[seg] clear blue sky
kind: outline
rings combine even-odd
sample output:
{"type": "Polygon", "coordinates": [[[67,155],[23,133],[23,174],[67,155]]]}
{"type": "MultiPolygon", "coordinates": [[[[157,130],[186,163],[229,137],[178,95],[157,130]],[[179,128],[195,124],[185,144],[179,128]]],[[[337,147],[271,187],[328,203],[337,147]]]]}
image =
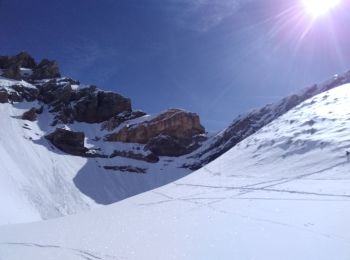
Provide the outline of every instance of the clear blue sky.
{"type": "Polygon", "coordinates": [[[206,130],[219,130],[226,126],[239,114],[276,100],[305,86],[350,68],[350,12],[348,0],[327,15],[319,18],[310,25],[312,18],[306,14],[299,0],[71,0],[50,1],[46,0],[0,0],[0,54],[14,54],[23,50],[28,51],[38,59],[45,57],[57,60],[64,75],[78,79],[84,83],[94,84],[101,88],[116,91],[132,99],[134,108],[138,108],[150,113],[156,113],[171,107],[183,108],[198,113],[206,130]]]}

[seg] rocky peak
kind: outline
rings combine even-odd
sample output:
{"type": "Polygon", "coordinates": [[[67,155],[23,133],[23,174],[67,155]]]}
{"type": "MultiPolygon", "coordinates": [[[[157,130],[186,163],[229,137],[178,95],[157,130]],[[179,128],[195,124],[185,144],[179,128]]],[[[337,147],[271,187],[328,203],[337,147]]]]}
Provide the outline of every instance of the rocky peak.
{"type": "MultiPolygon", "coordinates": [[[[37,101],[49,112],[55,116],[51,126],[61,125],[59,129],[46,137],[57,147],[67,153],[84,155],[86,151],[82,146],[82,133],[73,133],[62,130],[61,126],[76,122],[93,123],[101,123],[101,131],[111,132],[102,139],[109,142],[123,142],[143,148],[143,152],[120,151],[114,156],[125,157],[140,160],[153,160],[159,156],[179,156],[187,154],[198,148],[204,137],[205,130],[197,114],[178,109],[170,109],[153,117],[147,116],[143,111],[132,111],[131,100],[115,92],[104,91],[92,85],[81,85],[79,81],[68,78],[61,78],[57,62],[45,59],[38,63],[27,53],[23,53],[13,56],[0,56],[0,67],[4,77],[23,80],[23,81],[7,80],[12,83],[6,87],[0,89],[0,103],[30,101],[37,101]],[[71,146],[63,144],[66,140],[71,146]],[[78,141],[71,144],[72,139],[78,141]],[[151,159],[146,156],[153,155],[151,159]]],[[[39,118],[34,108],[23,114],[23,119],[34,121],[39,118]]]]}
{"type": "Polygon", "coordinates": [[[34,68],[33,73],[31,77],[33,79],[43,79],[58,78],[61,76],[60,73],[58,65],[56,61],[52,61],[47,59],[44,59],[34,68]]]}
{"type": "Polygon", "coordinates": [[[26,79],[35,80],[55,78],[60,77],[59,67],[55,61],[51,61],[44,58],[38,65],[36,62],[27,52],[22,52],[18,54],[13,56],[0,56],[0,68],[3,72],[2,75],[8,78],[20,80],[21,79],[26,79]]]}

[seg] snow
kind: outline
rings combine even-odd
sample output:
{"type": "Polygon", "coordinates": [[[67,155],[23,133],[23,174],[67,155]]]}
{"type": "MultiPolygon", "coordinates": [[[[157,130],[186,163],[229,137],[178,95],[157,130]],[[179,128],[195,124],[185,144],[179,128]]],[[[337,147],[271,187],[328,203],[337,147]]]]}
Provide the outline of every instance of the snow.
{"type": "Polygon", "coordinates": [[[36,88],[35,86],[23,80],[19,80],[21,81],[10,79],[3,77],[0,76],[0,87],[3,88],[10,88],[12,86],[16,85],[20,85],[27,88],[36,88]]]}
{"type": "MultiPolygon", "coordinates": [[[[109,158],[84,158],[65,154],[52,146],[43,136],[54,131],[56,127],[49,126],[53,120],[53,115],[49,113],[46,105],[43,113],[38,116],[38,120],[34,122],[26,121],[20,119],[23,113],[33,107],[39,108],[42,104],[35,102],[24,102],[13,105],[5,104],[0,104],[0,167],[0,203],[2,209],[0,213],[0,225],[43,220],[69,215],[99,207],[103,204],[111,203],[163,185],[184,176],[190,172],[188,169],[179,168],[183,160],[173,160],[173,158],[164,157],[156,164],[121,157],[109,158]],[[146,169],[148,174],[140,175],[116,171],[105,170],[102,166],[114,166],[129,165],[146,169]]],[[[77,131],[84,131],[86,138],[86,148],[97,149],[99,153],[109,155],[115,150],[132,150],[136,153],[143,153],[143,145],[103,142],[103,136],[107,133],[101,130],[101,124],[74,123],[70,125],[60,125],[56,126],[77,131]]]]}
{"type": "Polygon", "coordinates": [[[129,259],[207,259],[308,260],[312,259],[323,260],[335,259],[346,260],[350,259],[350,233],[348,227],[350,216],[350,165],[344,153],[350,149],[349,131],[350,127],[350,85],[348,84],[318,95],[304,102],[257,132],[205,167],[185,177],[165,186],[90,212],[36,223],[2,226],[0,230],[0,257],[10,260],[19,259],[129,259]]]}
{"type": "Polygon", "coordinates": [[[32,75],[33,74],[33,70],[29,68],[27,68],[21,67],[20,69],[20,73],[22,77],[28,77],[32,75]]]}
{"type": "MultiPolygon", "coordinates": [[[[89,199],[84,197],[74,185],[72,180],[76,173],[85,163],[86,159],[53,152],[48,152],[50,146],[40,145],[42,139],[41,138],[45,133],[36,122],[23,121],[19,119],[23,112],[34,106],[39,107],[37,103],[21,103],[14,106],[7,104],[1,104],[0,109],[0,154],[0,196],[2,201],[1,206],[3,210],[0,211],[0,224],[40,220],[75,213],[79,211],[88,209],[91,202],[89,199]]],[[[42,118],[42,123],[50,120],[47,118],[42,118]]]]}

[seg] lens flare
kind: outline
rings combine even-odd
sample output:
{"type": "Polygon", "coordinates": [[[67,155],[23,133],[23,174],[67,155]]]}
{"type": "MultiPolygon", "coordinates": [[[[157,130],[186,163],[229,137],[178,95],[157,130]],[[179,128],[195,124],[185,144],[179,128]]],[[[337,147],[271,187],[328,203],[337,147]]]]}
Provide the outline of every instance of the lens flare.
{"type": "Polygon", "coordinates": [[[306,11],[311,15],[316,18],[327,13],[332,9],[336,7],[336,6],[340,4],[341,0],[303,0],[303,3],[306,11]]]}

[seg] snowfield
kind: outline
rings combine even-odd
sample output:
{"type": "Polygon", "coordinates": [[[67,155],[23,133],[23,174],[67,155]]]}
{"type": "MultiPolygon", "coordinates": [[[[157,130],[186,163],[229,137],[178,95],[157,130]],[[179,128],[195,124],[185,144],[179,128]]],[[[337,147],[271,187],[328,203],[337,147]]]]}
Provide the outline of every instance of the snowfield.
{"type": "MultiPolygon", "coordinates": [[[[64,153],[54,147],[44,136],[54,131],[56,127],[69,128],[65,125],[51,126],[53,119],[53,114],[49,112],[46,105],[42,114],[38,115],[38,120],[33,122],[20,119],[22,114],[33,107],[39,108],[42,104],[35,102],[21,102],[13,105],[0,103],[0,203],[2,210],[0,210],[0,225],[37,221],[60,217],[85,211],[105,205],[163,185],[182,177],[189,173],[190,169],[178,168],[184,163],[181,158],[176,160],[166,157],[161,158],[159,163],[154,164],[132,159],[119,157],[105,159],[101,158],[84,158],[64,153]],[[129,165],[146,169],[148,174],[135,174],[103,170],[104,165],[129,165]]],[[[136,148],[137,144],[113,143],[106,143],[101,138],[108,133],[101,130],[101,124],[74,123],[68,126],[72,131],[84,131],[86,138],[85,146],[89,148],[100,148],[102,153],[111,154],[114,149],[129,150],[136,148]]],[[[10,88],[14,80],[0,80],[0,85],[10,88]]]]}
{"type": "Polygon", "coordinates": [[[90,212],[36,223],[0,226],[0,259],[12,260],[23,259],[33,260],[120,259],[202,259],[273,260],[350,260],[350,166],[345,153],[350,149],[350,85],[346,84],[319,95],[304,102],[257,132],[205,167],[185,177],[165,186],[90,212]]]}

